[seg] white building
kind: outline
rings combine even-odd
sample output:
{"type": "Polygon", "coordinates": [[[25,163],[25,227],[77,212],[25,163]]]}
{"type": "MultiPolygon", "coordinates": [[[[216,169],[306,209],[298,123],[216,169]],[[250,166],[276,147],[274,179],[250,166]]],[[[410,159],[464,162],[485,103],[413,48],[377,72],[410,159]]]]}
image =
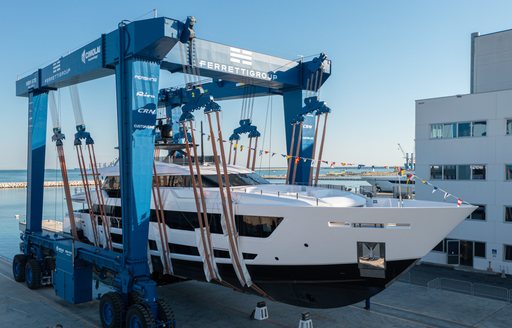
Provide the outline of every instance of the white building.
{"type": "MultiPolygon", "coordinates": [[[[422,260],[429,262],[469,266],[476,269],[497,271],[512,274],[512,30],[485,35],[472,34],[471,65],[471,94],[416,100],[416,175],[470,203],[482,206],[456,228],[422,260]]],[[[444,193],[439,191],[433,193],[433,187],[416,182],[416,199],[444,200],[444,193]]]]}

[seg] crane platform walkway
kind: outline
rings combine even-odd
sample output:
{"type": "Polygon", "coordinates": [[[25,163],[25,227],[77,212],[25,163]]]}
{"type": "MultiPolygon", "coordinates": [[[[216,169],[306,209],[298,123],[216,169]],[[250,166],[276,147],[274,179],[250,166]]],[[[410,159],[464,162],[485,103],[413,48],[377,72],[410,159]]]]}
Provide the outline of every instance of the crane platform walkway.
{"type": "MultiPolygon", "coordinates": [[[[251,295],[244,295],[219,286],[191,281],[159,287],[159,295],[167,300],[175,311],[178,327],[298,327],[301,312],[309,311],[315,327],[472,327],[508,327],[512,319],[512,304],[503,302],[445,291],[428,289],[422,286],[399,282],[372,299],[371,311],[363,310],[364,304],[358,304],[342,308],[322,310],[301,308],[267,301],[270,318],[263,321],[250,320],[249,316],[256,304],[262,298],[251,295]]],[[[2,296],[0,303],[0,326],[9,327],[90,327],[101,326],[97,313],[98,301],[77,305],[71,305],[54,295],[53,288],[45,288],[35,291],[30,290],[12,278],[10,259],[0,258],[0,292],[2,296]]]]}

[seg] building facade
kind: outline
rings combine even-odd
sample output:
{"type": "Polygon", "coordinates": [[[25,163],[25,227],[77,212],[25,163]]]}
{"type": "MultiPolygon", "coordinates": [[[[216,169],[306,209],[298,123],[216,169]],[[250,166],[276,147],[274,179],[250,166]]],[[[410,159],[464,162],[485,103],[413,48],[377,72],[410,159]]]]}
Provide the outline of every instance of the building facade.
{"type": "MultiPolygon", "coordinates": [[[[476,269],[512,274],[512,30],[485,35],[472,34],[471,43],[471,94],[416,100],[416,172],[417,176],[428,180],[440,188],[466,201],[479,207],[473,214],[457,227],[422,260],[429,262],[472,267],[476,269]]],[[[445,200],[445,194],[419,182],[416,186],[416,199],[450,201],[450,197],[445,200]]]]}

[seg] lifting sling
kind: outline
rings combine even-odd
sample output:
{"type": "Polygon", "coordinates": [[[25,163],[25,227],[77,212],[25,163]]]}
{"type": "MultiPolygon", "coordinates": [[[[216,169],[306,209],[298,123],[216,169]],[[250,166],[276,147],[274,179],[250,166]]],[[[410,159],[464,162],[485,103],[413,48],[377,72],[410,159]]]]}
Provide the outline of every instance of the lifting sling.
{"type": "Polygon", "coordinates": [[[56,142],[56,145],[58,156],[63,183],[63,187],[65,194],[66,204],[70,223],[71,233],[74,239],[78,241],[78,236],[76,226],[76,222],[74,217],[74,213],[72,203],[70,190],[69,181],[67,173],[67,169],[63,147],[63,143],[62,140],[66,137],[61,132],[60,122],[59,117],[57,111],[57,107],[54,92],[49,92],[49,106],[53,124],[53,129],[54,135],[51,139],[56,142]]]}
{"type": "Polygon", "coordinates": [[[110,220],[106,215],[103,193],[101,186],[100,176],[96,159],[94,147],[94,142],[90,135],[86,130],[83,117],[77,86],[73,85],[69,87],[72,104],[77,132],[75,134],[75,138],[74,143],[77,154],[78,162],[84,188],[85,195],[92,226],[95,246],[99,246],[101,241],[99,236],[98,225],[100,219],[103,230],[104,238],[103,248],[112,249],[112,242],[110,230],[110,220]],[[95,213],[89,181],[89,176],[93,179],[99,214],[95,213]],[[84,139],[86,144],[89,157],[89,163],[91,168],[91,172],[89,175],[87,168],[83,152],[82,139],[84,139]]]}

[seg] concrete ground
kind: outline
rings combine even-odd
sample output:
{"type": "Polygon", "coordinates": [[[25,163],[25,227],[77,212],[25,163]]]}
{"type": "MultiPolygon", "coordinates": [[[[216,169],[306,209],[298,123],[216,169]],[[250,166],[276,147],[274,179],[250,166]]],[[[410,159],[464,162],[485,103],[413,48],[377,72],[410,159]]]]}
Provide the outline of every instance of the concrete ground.
{"type": "MultiPolygon", "coordinates": [[[[270,318],[264,321],[251,321],[249,315],[261,297],[241,294],[219,286],[190,281],[159,288],[159,295],[166,299],[174,309],[179,327],[298,327],[301,312],[310,311],[315,327],[484,327],[511,327],[512,317],[512,304],[509,303],[440,290],[430,290],[425,287],[407,283],[397,282],[382,293],[372,299],[371,311],[363,310],[363,303],[342,308],[325,310],[305,309],[267,301],[270,318]]],[[[77,305],[70,305],[55,296],[52,288],[48,288],[32,291],[12,279],[10,263],[0,258],[0,327],[55,327],[58,323],[65,327],[95,327],[100,325],[98,313],[98,301],[77,305]]]]}

